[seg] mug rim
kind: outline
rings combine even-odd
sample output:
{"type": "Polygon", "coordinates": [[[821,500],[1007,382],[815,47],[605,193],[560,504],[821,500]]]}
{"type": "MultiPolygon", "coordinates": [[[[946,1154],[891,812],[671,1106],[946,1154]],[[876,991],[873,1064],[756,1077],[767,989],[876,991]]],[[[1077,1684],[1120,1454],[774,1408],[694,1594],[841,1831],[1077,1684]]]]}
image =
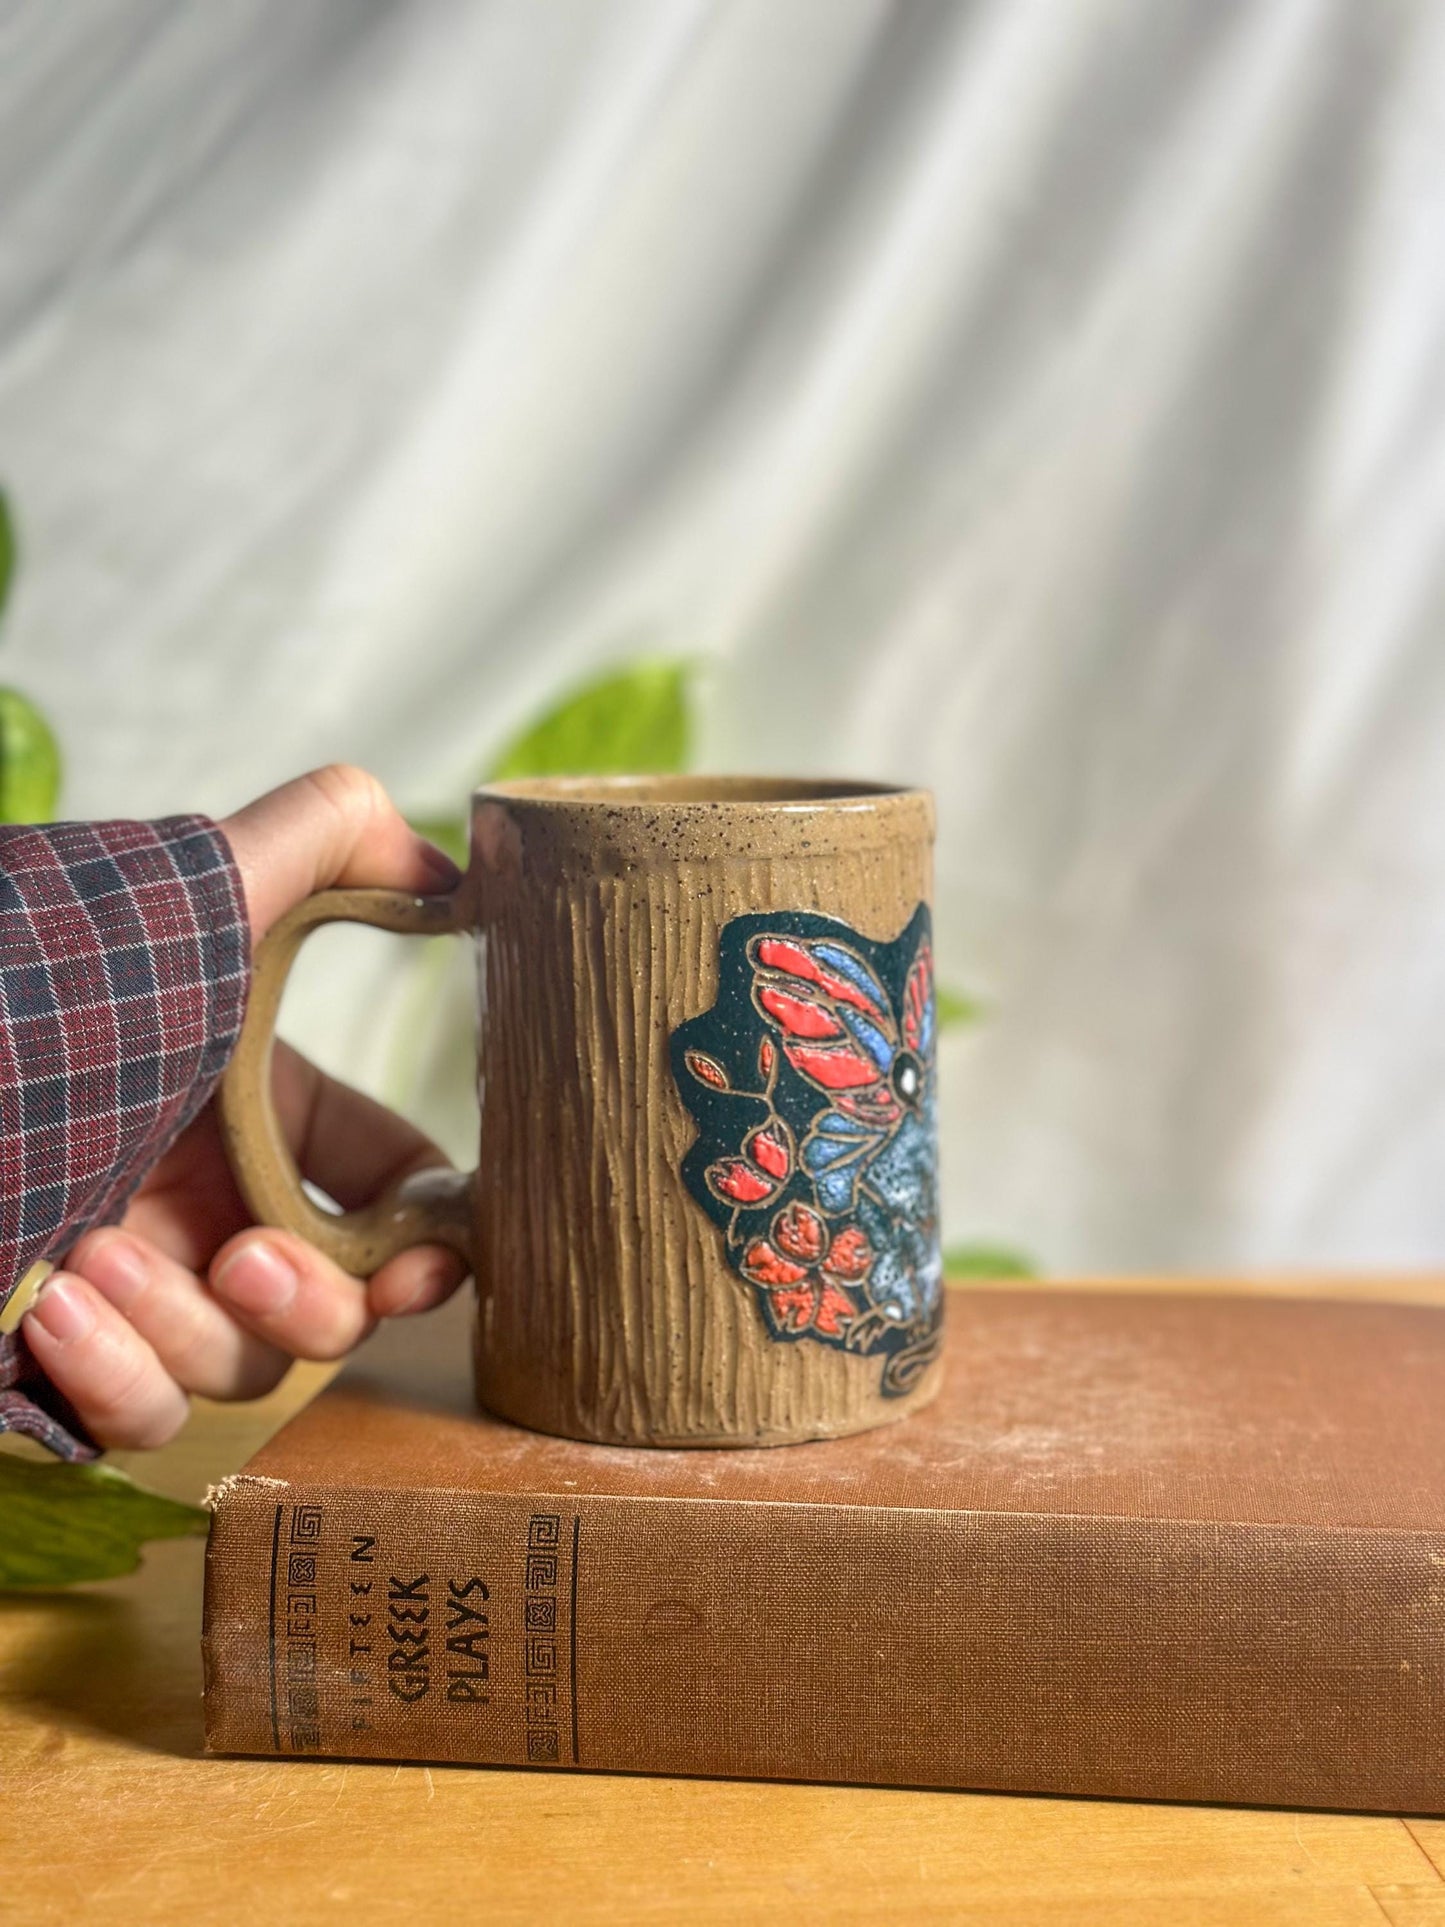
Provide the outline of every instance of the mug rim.
{"type": "Polygon", "coordinates": [[[500,780],[479,785],[472,792],[473,801],[495,800],[519,803],[552,811],[626,811],[661,808],[716,812],[798,813],[815,810],[870,809],[887,802],[929,797],[923,786],[866,779],[735,774],[696,773],[584,776],[549,776],[500,780]]]}

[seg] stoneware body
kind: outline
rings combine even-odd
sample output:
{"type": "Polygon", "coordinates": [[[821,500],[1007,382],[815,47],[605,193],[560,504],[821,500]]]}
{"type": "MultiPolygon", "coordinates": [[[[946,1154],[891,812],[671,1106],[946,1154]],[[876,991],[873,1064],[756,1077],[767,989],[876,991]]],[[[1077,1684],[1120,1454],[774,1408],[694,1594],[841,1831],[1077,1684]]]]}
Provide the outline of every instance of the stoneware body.
{"type": "Polygon", "coordinates": [[[701,778],[531,781],[480,792],[473,798],[471,867],[454,899],[408,899],[389,892],[324,892],[272,934],[259,958],[247,1031],[223,1094],[223,1119],[242,1186],[260,1217],[302,1230],[362,1273],[407,1244],[438,1237],[467,1253],[477,1277],[477,1394],[496,1413],[537,1429],[603,1442],[646,1446],[780,1443],[839,1435],[905,1416],[936,1391],[943,1296],[937,1231],[935,1026],[929,920],[934,810],[926,792],[855,785],[701,778]],[[415,1181],[363,1214],[321,1214],[300,1194],[270,1118],[264,1058],[283,976],[306,928],[338,916],[412,929],[469,932],[478,947],[480,1148],[476,1176],[415,1181]]]}

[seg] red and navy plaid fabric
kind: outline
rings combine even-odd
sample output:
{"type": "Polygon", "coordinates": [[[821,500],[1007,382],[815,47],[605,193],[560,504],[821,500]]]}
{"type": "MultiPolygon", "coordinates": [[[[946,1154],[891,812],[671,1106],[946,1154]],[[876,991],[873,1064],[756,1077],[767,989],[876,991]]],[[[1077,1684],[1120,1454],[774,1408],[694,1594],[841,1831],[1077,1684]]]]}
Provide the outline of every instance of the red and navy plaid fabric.
{"type": "MultiPolygon", "coordinates": [[[[145,1174],[207,1101],[231,1053],[243,1014],[249,979],[249,927],[240,878],[222,834],[206,818],[189,815],[156,821],[0,827],[0,1306],[36,1259],[58,1259],[89,1227],[116,1220],[145,1174]]],[[[28,1434],[70,1459],[95,1455],[18,1334],[0,1337],[0,1430],[28,1434]]]]}

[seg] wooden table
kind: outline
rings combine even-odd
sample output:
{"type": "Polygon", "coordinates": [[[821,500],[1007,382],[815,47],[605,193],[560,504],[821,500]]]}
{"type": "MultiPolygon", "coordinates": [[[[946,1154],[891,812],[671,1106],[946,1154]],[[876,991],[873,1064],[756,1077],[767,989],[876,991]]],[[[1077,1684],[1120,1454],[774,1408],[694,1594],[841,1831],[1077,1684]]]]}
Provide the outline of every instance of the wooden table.
{"type": "MultiPolygon", "coordinates": [[[[1445,1927],[1445,1821],[980,1795],[439,1768],[203,1759],[198,1638],[203,1545],[197,1540],[154,1547],[137,1576],[60,1595],[0,1601],[0,1921],[42,1927],[108,1923],[309,1922],[353,1913],[363,1922],[570,1922],[926,1921],[1187,1927],[1204,1922],[1445,1927]]],[[[303,1367],[268,1401],[242,1408],[204,1406],[173,1448],[126,1462],[152,1485],[187,1498],[236,1465],[322,1381],[320,1368],[303,1367]]],[[[1445,1303],[1445,1280],[1403,1280],[1333,1289],[1445,1303]]]]}

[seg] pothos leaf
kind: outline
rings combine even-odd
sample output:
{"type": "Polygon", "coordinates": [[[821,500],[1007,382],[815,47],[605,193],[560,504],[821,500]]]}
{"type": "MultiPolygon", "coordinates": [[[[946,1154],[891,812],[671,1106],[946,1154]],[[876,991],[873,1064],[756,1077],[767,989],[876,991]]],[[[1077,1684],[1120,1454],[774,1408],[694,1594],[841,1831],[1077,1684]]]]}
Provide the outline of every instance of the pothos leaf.
{"type": "Polygon", "coordinates": [[[0,490],[0,615],[7,601],[13,576],[16,557],[16,542],[13,522],[7,496],[0,490]]]}
{"type": "Polygon", "coordinates": [[[28,699],[13,689],[0,687],[0,823],[48,822],[56,817],[61,777],[61,758],[56,738],[42,715],[28,699]]]}
{"type": "Polygon", "coordinates": [[[467,826],[462,818],[437,818],[411,818],[411,827],[420,835],[432,842],[462,868],[467,863],[467,826]]]}
{"type": "Polygon", "coordinates": [[[136,1569],[145,1541],[205,1534],[209,1521],[204,1509],[165,1498],[138,1485],[117,1469],[101,1464],[37,1464],[10,1452],[0,1452],[0,1589],[50,1588],[122,1575],[136,1569]]]}
{"type": "Polygon", "coordinates": [[[690,664],[669,661],[641,661],[602,676],[569,693],[504,747],[488,773],[495,780],[536,776],[672,773],[685,769],[691,749],[690,664]]]}
{"type": "Polygon", "coordinates": [[[983,1006],[978,1000],[941,984],[936,987],[935,996],[937,1017],[940,1031],[960,1027],[978,1022],[984,1014],[983,1006]]]}
{"type": "MultiPolygon", "coordinates": [[[[537,776],[677,773],[688,766],[692,735],[691,665],[674,661],[640,661],[607,673],[569,692],[506,743],[486,771],[486,779],[499,781],[537,776]]],[[[468,831],[466,817],[412,819],[412,826],[464,867],[467,859],[468,831]]]]}
{"type": "Polygon", "coordinates": [[[943,1256],[945,1275],[951,1279],[999,1280],[1032,1278],[1038,1276],[1038,1267],[1028,1256],[1010,1248],[979,1243],[954,1245],[945,1249],[943,1256]]]}

